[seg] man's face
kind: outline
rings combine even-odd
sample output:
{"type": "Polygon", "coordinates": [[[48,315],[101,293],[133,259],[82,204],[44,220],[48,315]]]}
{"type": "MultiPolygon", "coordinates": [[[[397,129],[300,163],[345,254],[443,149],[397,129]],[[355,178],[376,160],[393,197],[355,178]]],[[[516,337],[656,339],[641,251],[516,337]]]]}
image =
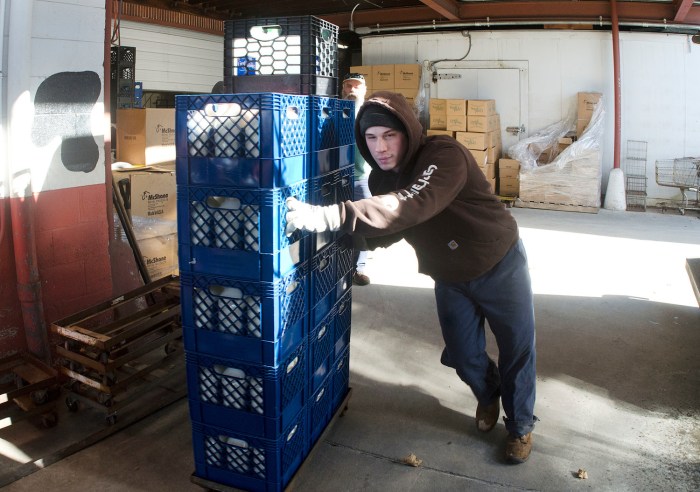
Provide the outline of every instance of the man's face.
{"type": "Polygon", "coordinates": [[[369,150],[374,160],[383,171],[390,171],[398,173],[400,170],[399,165],[403,159],[407,150],[408,145],[407,136],[402,132],[392,128],[380,126],[375,126],[367,129],[365,133],[365,140],[369,150]]]}
{"type": "Polygon", "coordinates": [[[346,99],[358,101],[364,101],[366,93],[366,85],[363,81],[357,80],[344,80],[342,88],[342,97],[346,99]]]}

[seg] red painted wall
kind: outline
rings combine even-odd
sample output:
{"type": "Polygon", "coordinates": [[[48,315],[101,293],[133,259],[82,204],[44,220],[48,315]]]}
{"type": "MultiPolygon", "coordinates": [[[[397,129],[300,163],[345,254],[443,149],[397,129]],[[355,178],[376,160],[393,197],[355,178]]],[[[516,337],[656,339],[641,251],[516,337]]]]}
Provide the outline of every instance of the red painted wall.
{"type": "MultiPolygon", "coordinates": [[[[109,232],[107,212],[106,185],[100,184],[82,187],[42,192],[35,196],[35,215],[36,247],[46,323],[48,329],[51,322],[112,297],[112,284],[109,249],[109,232]]],[[[0,268],[2,291],[0,310],[8,306],[13,312],[12,316],[0,318],[0,356],[19,350],[24,346],[24,334],[22,329],[12,337],[2,337],[2,333],[13,325],[23,327],[17,299],[14,268],[15,264],[11,246],[4,240],[0,248],[0,268]]],[[[7,223],[5,238],[11,237],[7,230],[11,225],[7,223]]]]}
{"type": "Polygon", "coordinates": [[[0,221],[2,232],[0,239],[0,359],[19,351],[26,349],[20,303],[17,297],[14,252],[12,245],[12,239],[10,219],[10,199],[0,199],[0,221]]]}

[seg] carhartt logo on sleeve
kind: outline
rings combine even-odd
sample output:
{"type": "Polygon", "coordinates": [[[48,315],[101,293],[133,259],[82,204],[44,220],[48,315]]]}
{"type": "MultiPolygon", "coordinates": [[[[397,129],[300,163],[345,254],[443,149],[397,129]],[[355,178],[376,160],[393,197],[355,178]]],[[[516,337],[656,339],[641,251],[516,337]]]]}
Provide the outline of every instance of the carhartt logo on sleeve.
{"type": "Polygon", "coordinates": [[[452,250],[454,250],[458,248],[459,247],[458,243],[454,240],[452,240],[448,243],[448,247],[452,250]]]}

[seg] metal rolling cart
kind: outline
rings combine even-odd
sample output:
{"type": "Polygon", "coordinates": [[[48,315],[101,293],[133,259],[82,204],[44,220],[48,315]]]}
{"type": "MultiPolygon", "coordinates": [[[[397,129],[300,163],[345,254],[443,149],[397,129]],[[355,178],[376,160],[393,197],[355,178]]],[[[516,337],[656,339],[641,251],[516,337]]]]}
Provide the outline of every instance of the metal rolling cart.
{"type": "Polygon", "coordinates": [[[117,412],[153,391],[165,377],[178,370],[184,371],[180,309],[179,276],[167,276],[128,293],[53,323],[51,328],[61,341],[55,348],[61,374],[68,377],[66,404],[70,411],[77,411],[81,403],[103,410],[108,424],[116,424],[117,412]]]}
{"type": "MultiPolygon", "coordinates": [[[[683,216],[686,210],[699,210],[700,200],[699,192],[700,182],[700,158],[690,157],[670,159],[656,161],[655,172],[657,185],[679,188],[682,196],[681,202],[678,206],[679,211],[683,216]],[[687,191],[695,192],[695,199],[689,202],[687,191]]],[[[664,212],[667,207],[663,207],[664,212]]]]}
{"type": "Polygon", "coordinates": [[[30,354],[26,353],[18,353],[0,361],[0,381],[6,380],[8,382],[0,384],[0,429],[22,420],[37,417],[43,427],[48,428],[55,426],[58,421],[58,415],[56,409],[56,403],[60,390],[57,375],[57,371],[30,354]]]}

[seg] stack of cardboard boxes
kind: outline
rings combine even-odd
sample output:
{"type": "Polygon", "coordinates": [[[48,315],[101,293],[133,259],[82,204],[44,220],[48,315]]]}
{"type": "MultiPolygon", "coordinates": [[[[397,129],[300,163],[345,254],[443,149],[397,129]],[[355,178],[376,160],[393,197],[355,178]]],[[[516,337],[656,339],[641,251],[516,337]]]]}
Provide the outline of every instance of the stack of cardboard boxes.
{"type": "Polygon", "coordinates": [[[429,124],[428,135],[444,134],[454,138],[468,148],[495,190],[496,190],[496,166],[502,150],[500,126],[500,118],[496,110],[495,100],[434,99],[429,102],[429,124]]]}
{"type": "Polygon", "coordinates": [[[117,113],[116,161],[129,164],[113,168],[113,178],[116,182],[129,215],[134,233],[151,280],[178,273],[177,246],[175,152],[175,109],[148,108],[144,109],[120,109],[117,113]]]}
{"type": "Polygon", "coordinates": [[[378,65],[350,66],[350,73],[361,73],[365,78],[368,96],[376,91],[386,90],[403,94],[412,105],[418,96],[420,87],[421,71],[421,65],[417,64],[384,64],[378,65]]]}
{"type": "Polygon", "coordinates": [[[498,165],[498,184],[499,194],[503,196],[516,197],[519,195],[520,183],[520,179],[519,175],[521,166],[519,161],[517,160],[505,158],[500,158],[498,165]]]}

